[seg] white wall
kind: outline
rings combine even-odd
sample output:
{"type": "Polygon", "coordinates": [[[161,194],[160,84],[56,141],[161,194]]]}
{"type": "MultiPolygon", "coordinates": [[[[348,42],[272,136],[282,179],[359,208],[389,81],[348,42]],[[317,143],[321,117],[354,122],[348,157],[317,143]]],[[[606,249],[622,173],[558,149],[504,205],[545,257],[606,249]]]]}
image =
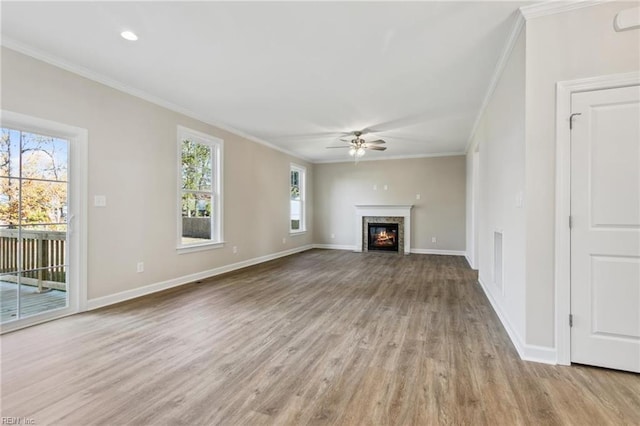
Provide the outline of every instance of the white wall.
{"type": "MultiPolygon", "coordinates": [[[[525,30],[519,37],[497,86],[483,115],[467,155],[468,176],[473,171],[473,151],[478,147],[480,156],[479,203],[477,211],[479,275],[487,293],[521,354],[526,358],[553,362],[555,358],[554,252],[555,222],[555,174],[556,82],[640,70],[640,30],[616,32],[612,23],[618,11],[638,5],[630,2],[608,2],[570,11],[527,20],[525,30]],[[493,241],[492,233],[496,228],[504,230],[505,276],[503,292],[492,284],[493,241]],[[516,208],[516,198],[521,191],[524,197],[524,208],[516,208]]],[[[473,190],[473,180],[468,181],[468,201],[473,190]]],[[[467,206],[467,222],[471,223],[471,206],[467,206]]],[[[468,244],[473,243],[473,235],[467,235],[468,244]]]]}
{"type": "MultiPolygon", "coordinates": [[[[523,350],[525,330],[525,208],[516,206],[517,197],[524,189],[525,167],[525,37],[522,31],[517,39],[496,87],[480,121],[467,156],[467,175],[473,174],[473,156],[475,151],[479,150],[479,169],[477,187],[479,203],[477,209],[478,243],[478,265],[480,281],[520,352],[523,350]],[[496,230],[503,232],[503,283],[501,287],[494,283],[493,264],[494,258],[493,235],[496,230]]],[[[467,191],[468,203],[473,188],[467,191]]],[[[467,241],[472,241],[474,237],[467,235],[467,241]]],[[[466,211],[471,214],[469,204],[466,211]]]]}
{"type": "Polygon", "coordinates": [[[98,194],[107,196],[107,208],[89,207],[88,248],[88,299],[100,298],[259,257],[311,244],[313,239],[313,186],[308,183],[308,233],[289,238],[289,166],[292,161],[307,167],[308,182],[313,182],[313,166],[298,159],[241,137],[8,49],[2,48],[2,109],[16,112],[88,129],[89,147],[89,199],[98,194]],[[194,129],[224,139],[224,234],[227,244],[221,249],[179,255],[176,251],[177,201],[177,125],[194,129]],[[145,261],[145,273],[136,273],[137,261],[145,261]],[[232,254],[232,246],[237,246],[240,253],[232,254]]]}
{"type": "Polygon", "coordinates": [[[460,251],[465,251],[465,156],[452,156],[395,160],[350,162],[315,165],[314,193],[316,206],[314,231],[316,243],[351,247],[355,245],[356,233],[354,226],[355,213],[354,204],[413,204],[411,230],[411,246],[418,249],[460,251]],[[420,194],[420,200],[416,200],[416,194],[420,194]],[[432,243],[432,237],[436,237],[436,242],[432,243]],[[377,184],[377,190],[372,189],[377,184]]]}
{"type": "Polygon", "coordinates": [[[638,2],[608,2],[572,11],[528,20],[526,27],[526,172],[527,236],[526,258],[527,264],[526,279],[527,283],[526,304],[527,317],[526,340],[528,344],[549,347],[555,347],[554,295],[555,175],[555,136],[556,82],[640,70],[640,30],[615,32],[613,22],[618,11],[637,6],[638,2]]]}

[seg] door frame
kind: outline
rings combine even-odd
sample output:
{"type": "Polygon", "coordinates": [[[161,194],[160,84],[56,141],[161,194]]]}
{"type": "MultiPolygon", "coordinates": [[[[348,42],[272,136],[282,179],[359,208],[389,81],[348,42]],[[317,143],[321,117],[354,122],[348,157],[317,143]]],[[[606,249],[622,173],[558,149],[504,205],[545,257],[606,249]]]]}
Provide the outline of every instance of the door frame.
{"type": "Polygon", "coordinates": [[[571,133],[569,125],[569,118],[571,114],[571,96],[575,93],[631,86],[640,84],[640,72],[632,72],[558,82],[556,83],[556,183],[555,188],[556,196],[555,219],[555,339],[557,356],[556,363],[563,365],[571,365],[571,329],[569,323],[569,316],[571,312],[571,235],[569,225],[569,217],[571,213],[571,133]]]}
{"type": "Polygon", "coordinates": [[[480,155],[481,143],[478,143],[472,153],[472,232],[472,269],[479,270],[479,222],[480,200],[479,192],[480,176],[480,155]]]}
{"type": "Polygon", "coordinates": [[[0,110],[0,122],[2,126],[24,131],[42,134],[61,138],[69,141],[70,154],[68,158],[69,164],[68,222],[67,235],[69,244],[67,282],[69,289],[68,307],[54,310],[6,323],[1,326],[1,334],[87,310],[87,202],[88,184],[88,131],[85,129],[6,110],[0,110]]]}

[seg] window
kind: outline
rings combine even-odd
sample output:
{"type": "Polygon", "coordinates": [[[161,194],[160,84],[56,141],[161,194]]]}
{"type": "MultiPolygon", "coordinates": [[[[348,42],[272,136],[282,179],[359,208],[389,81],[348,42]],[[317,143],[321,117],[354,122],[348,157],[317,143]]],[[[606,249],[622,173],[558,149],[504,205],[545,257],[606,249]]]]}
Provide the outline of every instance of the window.
{"type": "Polygon", "coordinates": [[[298,233],[306,231],[305,216],[306,212],[305,205],[305,182],[306,168],[292,164],[291,163],[290,174],[290,233],[298,233]]]}
{"type": "Polygon", "coordinates": [[[222,233],[222,199],[221,195],[222,183],[222,153],[223,141],[214,137],[178,126],[179,187],[178,202],[179,206],[178,241],[178,249],[209,247],[220,247],[223,242],[222,233]]]}

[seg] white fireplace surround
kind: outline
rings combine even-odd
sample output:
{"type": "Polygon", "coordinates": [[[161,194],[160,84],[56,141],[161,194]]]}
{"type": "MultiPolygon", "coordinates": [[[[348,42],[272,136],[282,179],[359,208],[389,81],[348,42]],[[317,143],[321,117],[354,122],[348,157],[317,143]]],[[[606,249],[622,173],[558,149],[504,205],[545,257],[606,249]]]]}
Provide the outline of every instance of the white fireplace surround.
{"type": "Polygon", "coordinates": [[[409,254],[411,245],[411,210],[414,205],[355,205],[356,217],[356,237],[355,252],[363,252],[363,217],[368,216],[391,217],[404,217],[404,254],[409,254]]]}

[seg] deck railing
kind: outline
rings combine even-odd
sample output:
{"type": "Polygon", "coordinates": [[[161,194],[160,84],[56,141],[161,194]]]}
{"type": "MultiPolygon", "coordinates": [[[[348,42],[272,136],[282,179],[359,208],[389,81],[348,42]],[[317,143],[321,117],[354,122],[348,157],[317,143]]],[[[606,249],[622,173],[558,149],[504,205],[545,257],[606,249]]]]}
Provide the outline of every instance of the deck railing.
{"type": "Polygon", "coordinates": [[[0,229],[0,280],[7,282],[18,282],[18,271],[25,271],[20,274],[20,283],[24,285],[37,286],[40,292],[48,288],[66,291],[66,270],[65,266],[66,244],[66,232],[54,231],[22,230],[20,234],[21,241],[19,241],[19,229],[0,229]],[[19,260],[19,247],[23,249],[19,260]]]}

